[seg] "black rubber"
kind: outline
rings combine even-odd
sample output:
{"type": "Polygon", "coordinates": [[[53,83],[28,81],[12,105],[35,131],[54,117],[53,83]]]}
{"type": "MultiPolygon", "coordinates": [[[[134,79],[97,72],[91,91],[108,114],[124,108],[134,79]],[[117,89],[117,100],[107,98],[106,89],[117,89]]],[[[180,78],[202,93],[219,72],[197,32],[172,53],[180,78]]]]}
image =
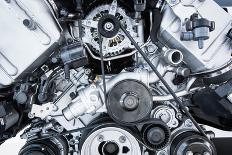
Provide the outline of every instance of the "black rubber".
{"type": "Polygon", "coordinates": [[[165,147],[169,144],[171,136],[171,132],[168,126],[162,121],[157,119],[154,119],[149,122],[150,123],[145,123],[142,128],[142,138],[145,144],[152,148],[153,148],[157,150],[161,149],[165,147]]]}
{"type": "MultiPolygon", "coordinates": [[[[24,147],[20,150],[19,155],[61,155],[60,149],[58,147],[52,140],[34,140],[26,143],[24,147]]],[[[68,145],[64,138],[62,137],[56,137],[56,138],[62,145],[64,149],[62,150],[63,154],[68,154],[68,145]]]]}
{"type": "Polygon", "coordinates": [[[106,15],[100,18],[99,22],[98,23],[98,30],[100,34],[104,37],[109,38],[111,38],[118,34],[118,32],[120,28],[119,20],[114,16],[109,14],[107,15],[106,15]],[[104,25],[108,22],[109,22],[113,24],[114,26],[114,28],[110,31],[105,30],[104,25]]]}

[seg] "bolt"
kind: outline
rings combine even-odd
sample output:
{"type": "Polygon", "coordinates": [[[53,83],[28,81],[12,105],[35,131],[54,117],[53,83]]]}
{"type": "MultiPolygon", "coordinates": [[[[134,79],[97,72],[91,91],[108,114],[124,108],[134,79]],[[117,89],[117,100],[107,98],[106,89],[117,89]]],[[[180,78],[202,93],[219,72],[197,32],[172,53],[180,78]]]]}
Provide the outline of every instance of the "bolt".
{"type": "Polygon", "coordinates": [[[126,139],[126,137],[125,136],[121,136],[120,135],[119,140],[121,143],[125,143],[126,139]]]}
{"type": "Polygon", "coordinates": [[[5,124],[4,119],[2,118],[0,118],[0,125],[4,126],[5,124]]]}
{"type": "Polygon", "coordinates": [[[53,105],[52,108],[53,111],[57,111],[58,109],[59,108],[55,105],[53,105]]]}
{"type": "Polygon", "coordinates": [[[91,73],[91,69],[85,69],[85,74],[88,75],[91,73]]]}
{"type": "Polygon", "coordinates": [[[104,136],[103,135],[99,135],[98,137],[98,141],[101,142],[105,141],[104,140],[104,136]]]}
{"type": "Polygon", "coordinates": [[[203,155],[212,155],[208,152],[204,152],[203,155]]]}
{"type": "Polygon", "coordinates": [[[93,83],[90,87],[90,88],[95,89],[96,87],[93,83]]]}
{"type": "Polygon", "coordinates": [[[52,63],[57,63],[58,61],[58,59],[54,57],[51,59],[52,63]]]}
{"type": "Polygon", "coordinates": [[[188,118],[185,122],[185,126],[188,127],[192,127],[193,124],[191,120],[189,119],[188,118]]]}
{"type": "Polygon", "coordinates": [[[10,0],[4,0],[8,3],[10,3],[12,1],[10,0]]]}
{"type": "Polygon", "coordinates": [[[34,118],[34,115],[30,113],[28,113],[28,116],[30,119],[34,118]]]}
{"type": "Polygon", "coordinates": [[[37,26],[35,22],[32,20],[28,19],[24,19],[23,21],[23,25],[26,27],[30,30],[35,30],[37,26]]]}
{"type": "Polygon", "coordinates": [[[113,23],[109,22],[107,22],[107,24],[106,22],[104,26],[105,30],[110,31],[111,31],[115,28],[114,27],[113,23]]]}
{"type": "Polygon", "coordinates": [[[94,102],[98,101],[98,97],[94,95],[91,95],[90,98],[91,101],[94,102]]]}
{"type": "Polygon", "coordinates": [[[187,150],[186,155],[193,155],[193,152],[192,151],[188,151],[187,150]]]}

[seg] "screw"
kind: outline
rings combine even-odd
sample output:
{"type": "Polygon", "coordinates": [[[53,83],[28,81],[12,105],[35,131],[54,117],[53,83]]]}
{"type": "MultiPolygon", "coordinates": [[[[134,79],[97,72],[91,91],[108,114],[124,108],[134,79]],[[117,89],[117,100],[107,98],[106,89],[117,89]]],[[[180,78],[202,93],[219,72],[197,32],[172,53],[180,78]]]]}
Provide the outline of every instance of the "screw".
{"type": "Polygon", "coordinates": [[[91,95],[90,98],[91,101],[94,102],[98,101],[98,97],[94,95],[91,95]]]}
{"type": "Polygon", "coordinates": [[[104,29],[108,31],[112,31],[114,28],[114,27],[113,23],[109,22],[107,22],[106,24],[105,22],[104,29]]]}
{"type": "Polygon", "coordinates": [[[58,109],[59,108],[55,105],[53,105],[52,108],[53,111],[57,111],[58,109]]]}
{"type": "Polygon", "coordinates": [[[30,113],[28,113],[28,116],[30,119],[34,118],[34,115],[30,113]]]}
{"type": "Polygon", "coordinates": [[[88,75],[91,73],[91,69],[85,69],[85,74],[88,75]]]}
{"type": "Polygon", "coordinates": [[[99,135],[98,137],[98,141],[101,142],[105,141],[104,140],[104,136],[103,135],[99,135]]]}
{"type": "Polygon", "coordinates": [[[35,30],[37,26],[35,22],[32,20],[28,19],[24,19],[23,21],[23,25],[26,27],[30,30],[35,30]]]}
{"type": "Polygon", "coordinates": [[[121,143],[125,143],[126,139],[126,137],[125,136],[121,136],[120,135],[119,140],[121,143]]]}
{"type": "Polygon", "coordinates": [[[5,124],[4,119],[2,118],[0,118],[0,125],[4,126],[5,124]]]}

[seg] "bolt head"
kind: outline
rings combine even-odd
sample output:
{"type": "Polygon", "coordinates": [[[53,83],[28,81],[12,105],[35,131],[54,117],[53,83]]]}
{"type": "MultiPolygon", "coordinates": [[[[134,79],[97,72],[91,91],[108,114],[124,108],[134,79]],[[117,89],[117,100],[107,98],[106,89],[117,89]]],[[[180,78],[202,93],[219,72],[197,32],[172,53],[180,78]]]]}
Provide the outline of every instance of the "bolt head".
{"type": "Polygon", "coordinates": [[[120,135],[119,140],[121,143],[125,143],[126,141],[126,137],[125,136],[121,136],[120,135]]]}
{"type": "Polygon", "coordinates": [[[105,141],[104,140],[104,136],[103,135],[99,135],[98,137],[98,141],[101,142],[105,141]]]}
{"type": "Polygon", "coordinates": [[[192,151],[188,151],[187,150],[186,155],[194,155],[192,151]]]}
{"type": "Polygon", "coordinates": [[[104,29],[107,31],[111,31],[115,28],[114,27],[113,23],[109,22],[106,22],[104,26],[104,29]]]}
{"type": "Polygon", "coordinates": [[[185,121],[185,126],[188,127],[192,127],[193,125],[192,121],[188,119],[185,121]]]}

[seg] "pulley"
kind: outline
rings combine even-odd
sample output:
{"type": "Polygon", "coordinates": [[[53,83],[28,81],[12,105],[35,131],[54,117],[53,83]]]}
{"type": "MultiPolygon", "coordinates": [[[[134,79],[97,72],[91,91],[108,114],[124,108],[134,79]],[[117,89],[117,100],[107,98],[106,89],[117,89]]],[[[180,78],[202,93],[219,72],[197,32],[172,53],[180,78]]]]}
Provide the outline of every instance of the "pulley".
{"type": "Polygon", "coordinates": [[[141,155],[141,149],[139,144],[135,137],[132,135],[130,130],[126,128],[121,127],[114,123],[109,124],[100,126],[99,127],[89,132],[87,136],[81,137],[84,138],[80,141],[83,141],[81,147],[81,155],[133,155],[141,155]]]}
{"type": "Polygon", "coordinates": [[[186,132],[184,133],[183,133],[174,138],[174,139],[171,145],[171,149],[172,155],[215,155],[217,154],[214,146],[213,143],[208,140],[208,139],[197,134],[192,132],[186,132]]]}
{"type": "Polygon", "coordinates": [[[32,140],[27,142],[24,147],[20,150],[19,155],[64,155],[68,154],[68,146],[67,142],[64,137],[54,137],[54,138],[42,140],[32,140]]]}
{"type": "Polygon", "coordinates": [[[153,103],[151,94],[147,87],[142,83],[138,81],[134,80],[125,80],[116,84],[111,90],[108,94],[107,102],[106,106],[109,114],[112,119],[119,123],[126,124],[130,124],[134,123],[139,122],[149,117],[149,116],[151,112],[153,103]]]}
{"type": "Polygon", "coordinates": [[[156,119],[154,119],[150,121],[143,125],[142,132],[142,136],[144,143],[148,146],[157,150],[161,149],[165,147],[169,144],[171,133],[169,128],[165,123],[160,120],[156,119]]]}
{"type": "Polygon", "coordinates": [[[104,37],[109,38],[111,38],[118,34],[118,33],[120,26],[119,21],[115,16],[108,14],[100,18],[100,19],[98,23],[98,30],[100,34],[104,37]]]}

